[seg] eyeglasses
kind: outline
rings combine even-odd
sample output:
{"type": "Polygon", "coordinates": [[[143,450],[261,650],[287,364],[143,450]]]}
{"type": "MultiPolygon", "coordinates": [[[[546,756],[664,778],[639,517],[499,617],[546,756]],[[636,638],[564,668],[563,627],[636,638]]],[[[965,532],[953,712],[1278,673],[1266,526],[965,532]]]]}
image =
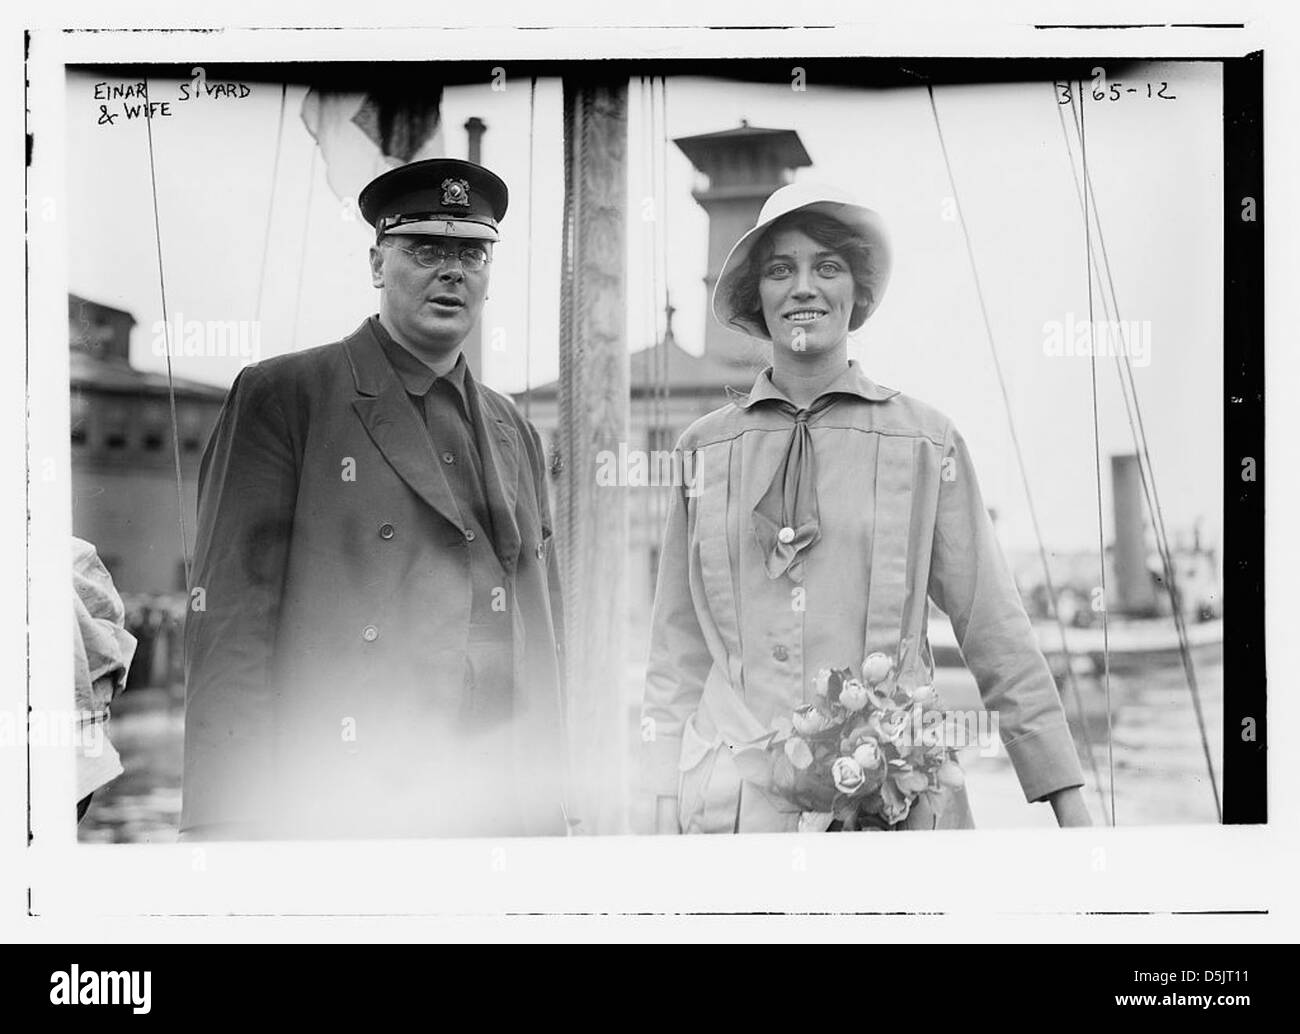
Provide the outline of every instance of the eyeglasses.
{"type": "Polygon", "coordinates": [[[412,256],[416,263],[422,267],[433,268],[448,263],[454,258],[458,260],[463,269],[470,271],[481,271],[491,260],[491,256],[483,247],[475,245],[463,245],[453,249],[437,243],[422,243],[413,247],[408,247],[387,241],[391,246],[412,256]]]}

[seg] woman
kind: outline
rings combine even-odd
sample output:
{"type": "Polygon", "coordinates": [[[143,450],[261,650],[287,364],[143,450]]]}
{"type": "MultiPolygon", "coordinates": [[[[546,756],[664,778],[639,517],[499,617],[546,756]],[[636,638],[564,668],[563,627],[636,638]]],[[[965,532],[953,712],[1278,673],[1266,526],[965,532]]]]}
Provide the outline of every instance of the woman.
{"type": "MultiPolygon", "coordinates": [[[[732,757],[740,748],[763,741],[778,720],[809,699],[818,669],[858,667],[869,653],[883,652],[912,686],[930,682],[933,666],[925,630],[929,596],[948,615],[987,708],[998,714],[1000,734],[1028,801],[1050,801],[1061,826],[1090,824],[1079,788],[1084,782],[1058,694],[994,535],[964,440],[948,419],[928,405],[871,381],[847,355],[847,339],[878,307],[889,276],[890,250],[880,217],[843,195],[803,183],[776,190],[725,262],[713,295],[713,313],[726,327],[772,342],[772,365],[758,376],[751,391],[689,426],[678,445],[694,459],[692,483],[673,500],[662,549],[643,711],[650,788],[656,796],[656,829],[661,832],[770,832],[799,829],[800,815],[743,781],[732,757]]],[[[919,798],[904,823],[909,828],[973,827],[964,789],[957,789],[938,817],[919,798]]]]}

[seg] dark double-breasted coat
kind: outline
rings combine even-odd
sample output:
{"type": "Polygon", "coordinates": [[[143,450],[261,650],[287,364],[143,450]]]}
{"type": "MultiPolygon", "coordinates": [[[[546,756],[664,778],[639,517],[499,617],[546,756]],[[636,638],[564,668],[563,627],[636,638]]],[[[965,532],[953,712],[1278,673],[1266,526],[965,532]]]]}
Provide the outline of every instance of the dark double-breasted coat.
{"type": "Polygon", "coordinates": [[[492,597],[507,626],[514,676],[512,718],[483,731],[458,721],[467,668],[466,641],[471,613],[470,533],[432,443],[368,322],[342,341],[251,365],[235,381],[203,458],[199,486],[199,517],[187,627],[187,680],[182,832],[216,836],[418,836],[563,834],[566,828],[561,606],[541,438],[510,401],[466,375],[468,406],[480,448],[501,584],[492,597]]]}

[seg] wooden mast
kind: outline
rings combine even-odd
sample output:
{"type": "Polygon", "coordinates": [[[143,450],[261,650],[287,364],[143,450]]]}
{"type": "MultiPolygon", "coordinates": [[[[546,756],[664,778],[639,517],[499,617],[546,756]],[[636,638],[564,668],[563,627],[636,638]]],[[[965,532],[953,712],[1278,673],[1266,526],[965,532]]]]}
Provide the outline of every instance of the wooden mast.
{"type": "Polygon", "coordinates": [[[587,76],[564,79],[565,190],[561,308],[557,523],[565,609],[567,705],[574,809],[585,834],[616,833],[625,831],[630,720],[626,675],[626,569],[629,539],[626,488],[596,485],[597,455],[606,449],[616,456],[629,431],[629,361],[626,334],[627,79],[600,82],[587,76]]]}

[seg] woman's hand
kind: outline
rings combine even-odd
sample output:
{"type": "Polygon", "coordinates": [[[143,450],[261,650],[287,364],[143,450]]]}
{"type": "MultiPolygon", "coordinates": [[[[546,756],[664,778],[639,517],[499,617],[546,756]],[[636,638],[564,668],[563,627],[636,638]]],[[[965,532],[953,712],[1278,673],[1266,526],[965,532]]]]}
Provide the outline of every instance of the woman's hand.
{"type": "Polygon", "coordinates": [[[1052,805],[1059,827],[1073,827],[1092,826],[1092,821],[1079,788],[1075,787],[1061,790],[1049,795],[1047,799],[1052,805]]]}

